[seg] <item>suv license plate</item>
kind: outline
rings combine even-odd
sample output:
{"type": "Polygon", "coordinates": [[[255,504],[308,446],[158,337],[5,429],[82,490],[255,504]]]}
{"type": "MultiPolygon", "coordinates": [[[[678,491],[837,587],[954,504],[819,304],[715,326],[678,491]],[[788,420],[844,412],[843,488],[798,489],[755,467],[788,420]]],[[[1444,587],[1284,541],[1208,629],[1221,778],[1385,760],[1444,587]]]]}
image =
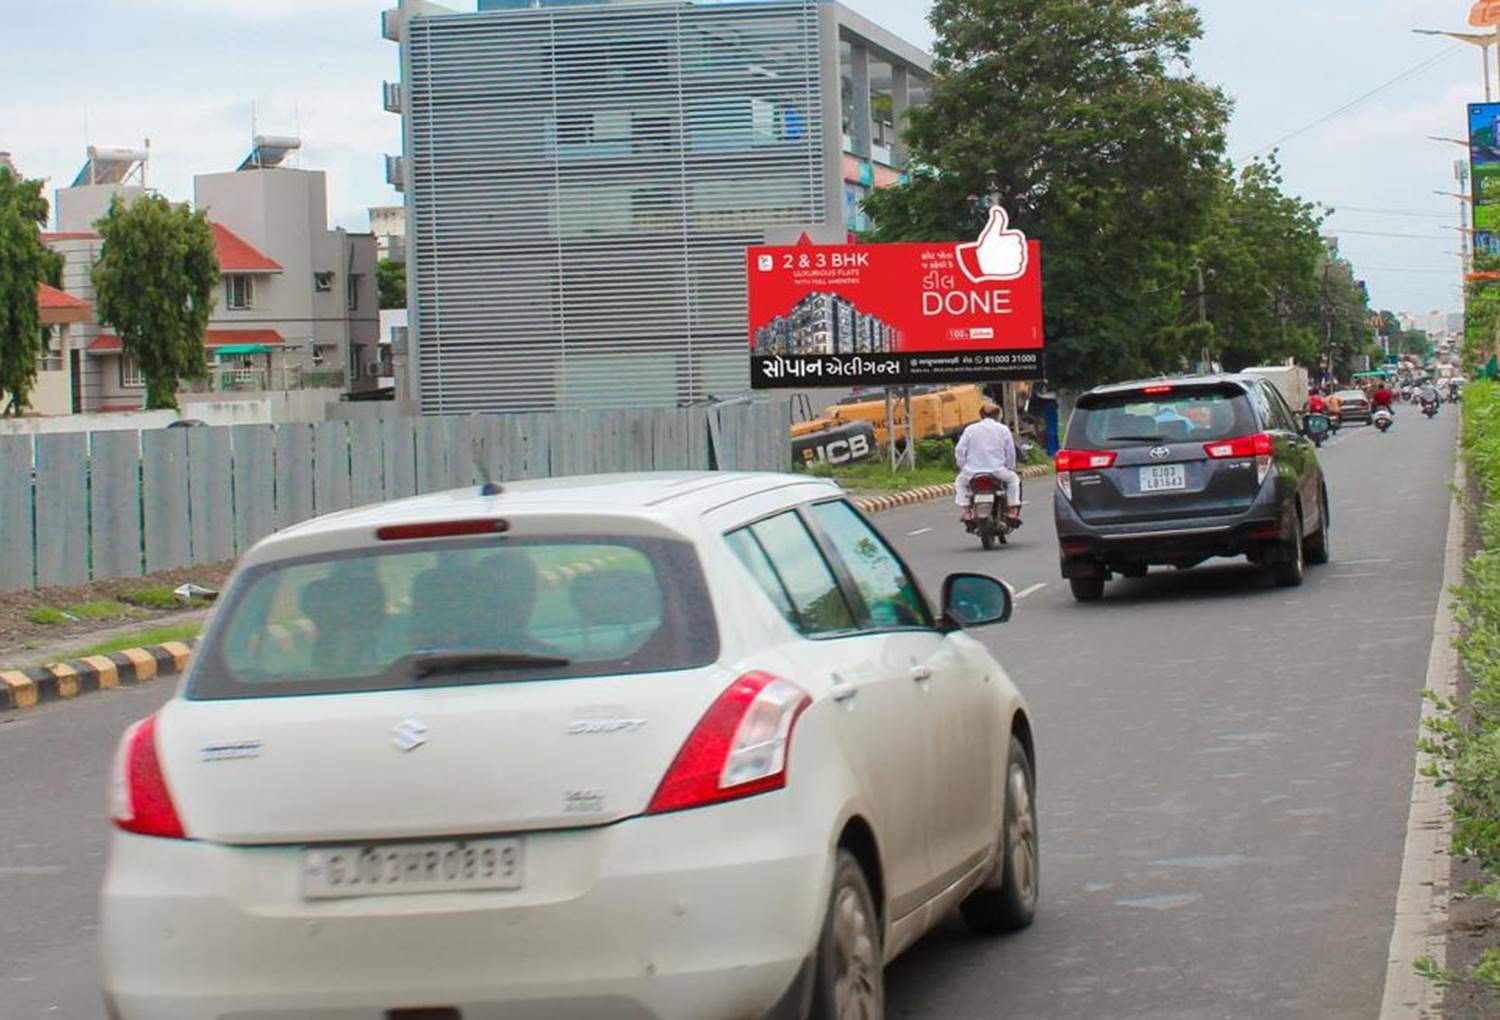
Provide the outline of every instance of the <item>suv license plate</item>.
{"type": "Polygon", "coordinates": [[[1140,492],[1159,492],[1185,489],[1187,485],[1184,465],[1177,464],[1150,465],[1140,468],[1140,492]]]}
{"type": "Polygon", "coordinates": [[[305,899],[327,899],[421,893],[521,888],[522,842],[514,837],[417,843],[375,844],[304,849],[302,859],[302,892],[305,899]]]}

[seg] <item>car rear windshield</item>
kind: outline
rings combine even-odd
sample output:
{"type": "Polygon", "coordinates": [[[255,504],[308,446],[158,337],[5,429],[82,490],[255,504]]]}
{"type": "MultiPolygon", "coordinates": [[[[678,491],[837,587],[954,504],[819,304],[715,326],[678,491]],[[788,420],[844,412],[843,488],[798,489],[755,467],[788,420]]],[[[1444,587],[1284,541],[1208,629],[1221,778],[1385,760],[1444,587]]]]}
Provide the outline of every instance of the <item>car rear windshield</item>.
{"type": "Polygon", "coordinates": [[[232,586],[196,657],[187,697],[202,700],[368,691],[520,681],[542,681],[699,668],[718,658],[718,638],[698,558],[689,543],[639,538],[568,538],[408,544],[270,564],[246,571],[232,586]]]}
{"type": "Polygon", "coordinates": [[[1140,445],[1185,442],[1210,442],[1254,433],[1260,429],[1246,392],[1235,386],[1169,387],[1143,389],[1088,395],[1081,399],[1070,421],[1067,433],[1067,445],[1081,449],[1110,449],[1140,445]]]}

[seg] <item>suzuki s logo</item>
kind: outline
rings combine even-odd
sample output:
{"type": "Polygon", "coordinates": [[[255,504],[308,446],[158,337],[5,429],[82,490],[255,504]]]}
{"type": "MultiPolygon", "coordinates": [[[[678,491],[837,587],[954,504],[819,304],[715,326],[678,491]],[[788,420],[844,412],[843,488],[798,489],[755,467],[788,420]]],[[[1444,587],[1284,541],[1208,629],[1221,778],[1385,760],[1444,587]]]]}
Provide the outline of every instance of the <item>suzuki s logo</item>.
{"type": "Polygon", "coordinates": [[[1170,449],[1165,446],[1158,446],[1149,451],[1149,455],[1151,459],[1160,461],[1167,459],[1170,455],[1170,449]]]}
{"type": "Polygon", "coordinates": [[[392,746],[401,751],[408,753],[427,743],[428,727],[420,721],[415,719],[407,719],[397,725],[393,731],[391,741],[392,746]]]}

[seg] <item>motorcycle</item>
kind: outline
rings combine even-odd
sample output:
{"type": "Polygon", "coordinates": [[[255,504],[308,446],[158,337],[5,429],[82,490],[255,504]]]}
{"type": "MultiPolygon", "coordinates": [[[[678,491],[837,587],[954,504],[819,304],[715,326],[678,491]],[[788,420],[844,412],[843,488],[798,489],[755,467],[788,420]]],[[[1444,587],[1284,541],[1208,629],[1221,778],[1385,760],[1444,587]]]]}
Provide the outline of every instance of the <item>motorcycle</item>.
{"type": "Polygon", "coordinates": [[[1422,413],[1430,419],[1435,417],[1439,411],[1439,406],[1437,401],[1429,400],[1424,400],[1421,407],[1422,413]]]}
{"type": "Polygon", "coordinates": [[[1389,408],[1381,407],[1374,412],[1373,419],[1373,423],[1377,430],[1383,433],[1389,430],[1394,423],[1394,414],[1389,408]]]}
{"type": "Polygon", "coordinates": [[[1316,447],[1320,448],[1333,429],[1331,417],[1323,412],[1308,412],[1303,417],[1303,429],[1306,436],[1312,440],[1316,447]]]}
{"type": "Polygon", "coordinates": [[[964,522],[968,534],[979,535],[983,550],[992,550],[998,544],[1007,544],[1009,534],[1020,526],[1021,521],[1009,519],[1009,509],[1004,484],[998,476],[984,474],[975,476],[969,481],[970,496],[969,513],[964,522]]]}

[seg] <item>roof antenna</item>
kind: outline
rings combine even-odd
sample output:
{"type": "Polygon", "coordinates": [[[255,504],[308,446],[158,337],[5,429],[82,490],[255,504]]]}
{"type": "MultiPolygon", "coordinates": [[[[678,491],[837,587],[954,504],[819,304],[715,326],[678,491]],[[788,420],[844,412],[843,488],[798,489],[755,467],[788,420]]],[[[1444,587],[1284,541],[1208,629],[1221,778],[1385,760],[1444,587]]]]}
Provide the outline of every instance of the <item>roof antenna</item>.
{"type": "Polygon", "coordinates": [[[497,496],[503,493],[503,487],[493,478],[493,474],[490,470],[486,454],[486,440],[482,437],[474,437],[471,441],[471,451],[473,455],[475,472],[481,477],[480,496],[497,496]]]}

